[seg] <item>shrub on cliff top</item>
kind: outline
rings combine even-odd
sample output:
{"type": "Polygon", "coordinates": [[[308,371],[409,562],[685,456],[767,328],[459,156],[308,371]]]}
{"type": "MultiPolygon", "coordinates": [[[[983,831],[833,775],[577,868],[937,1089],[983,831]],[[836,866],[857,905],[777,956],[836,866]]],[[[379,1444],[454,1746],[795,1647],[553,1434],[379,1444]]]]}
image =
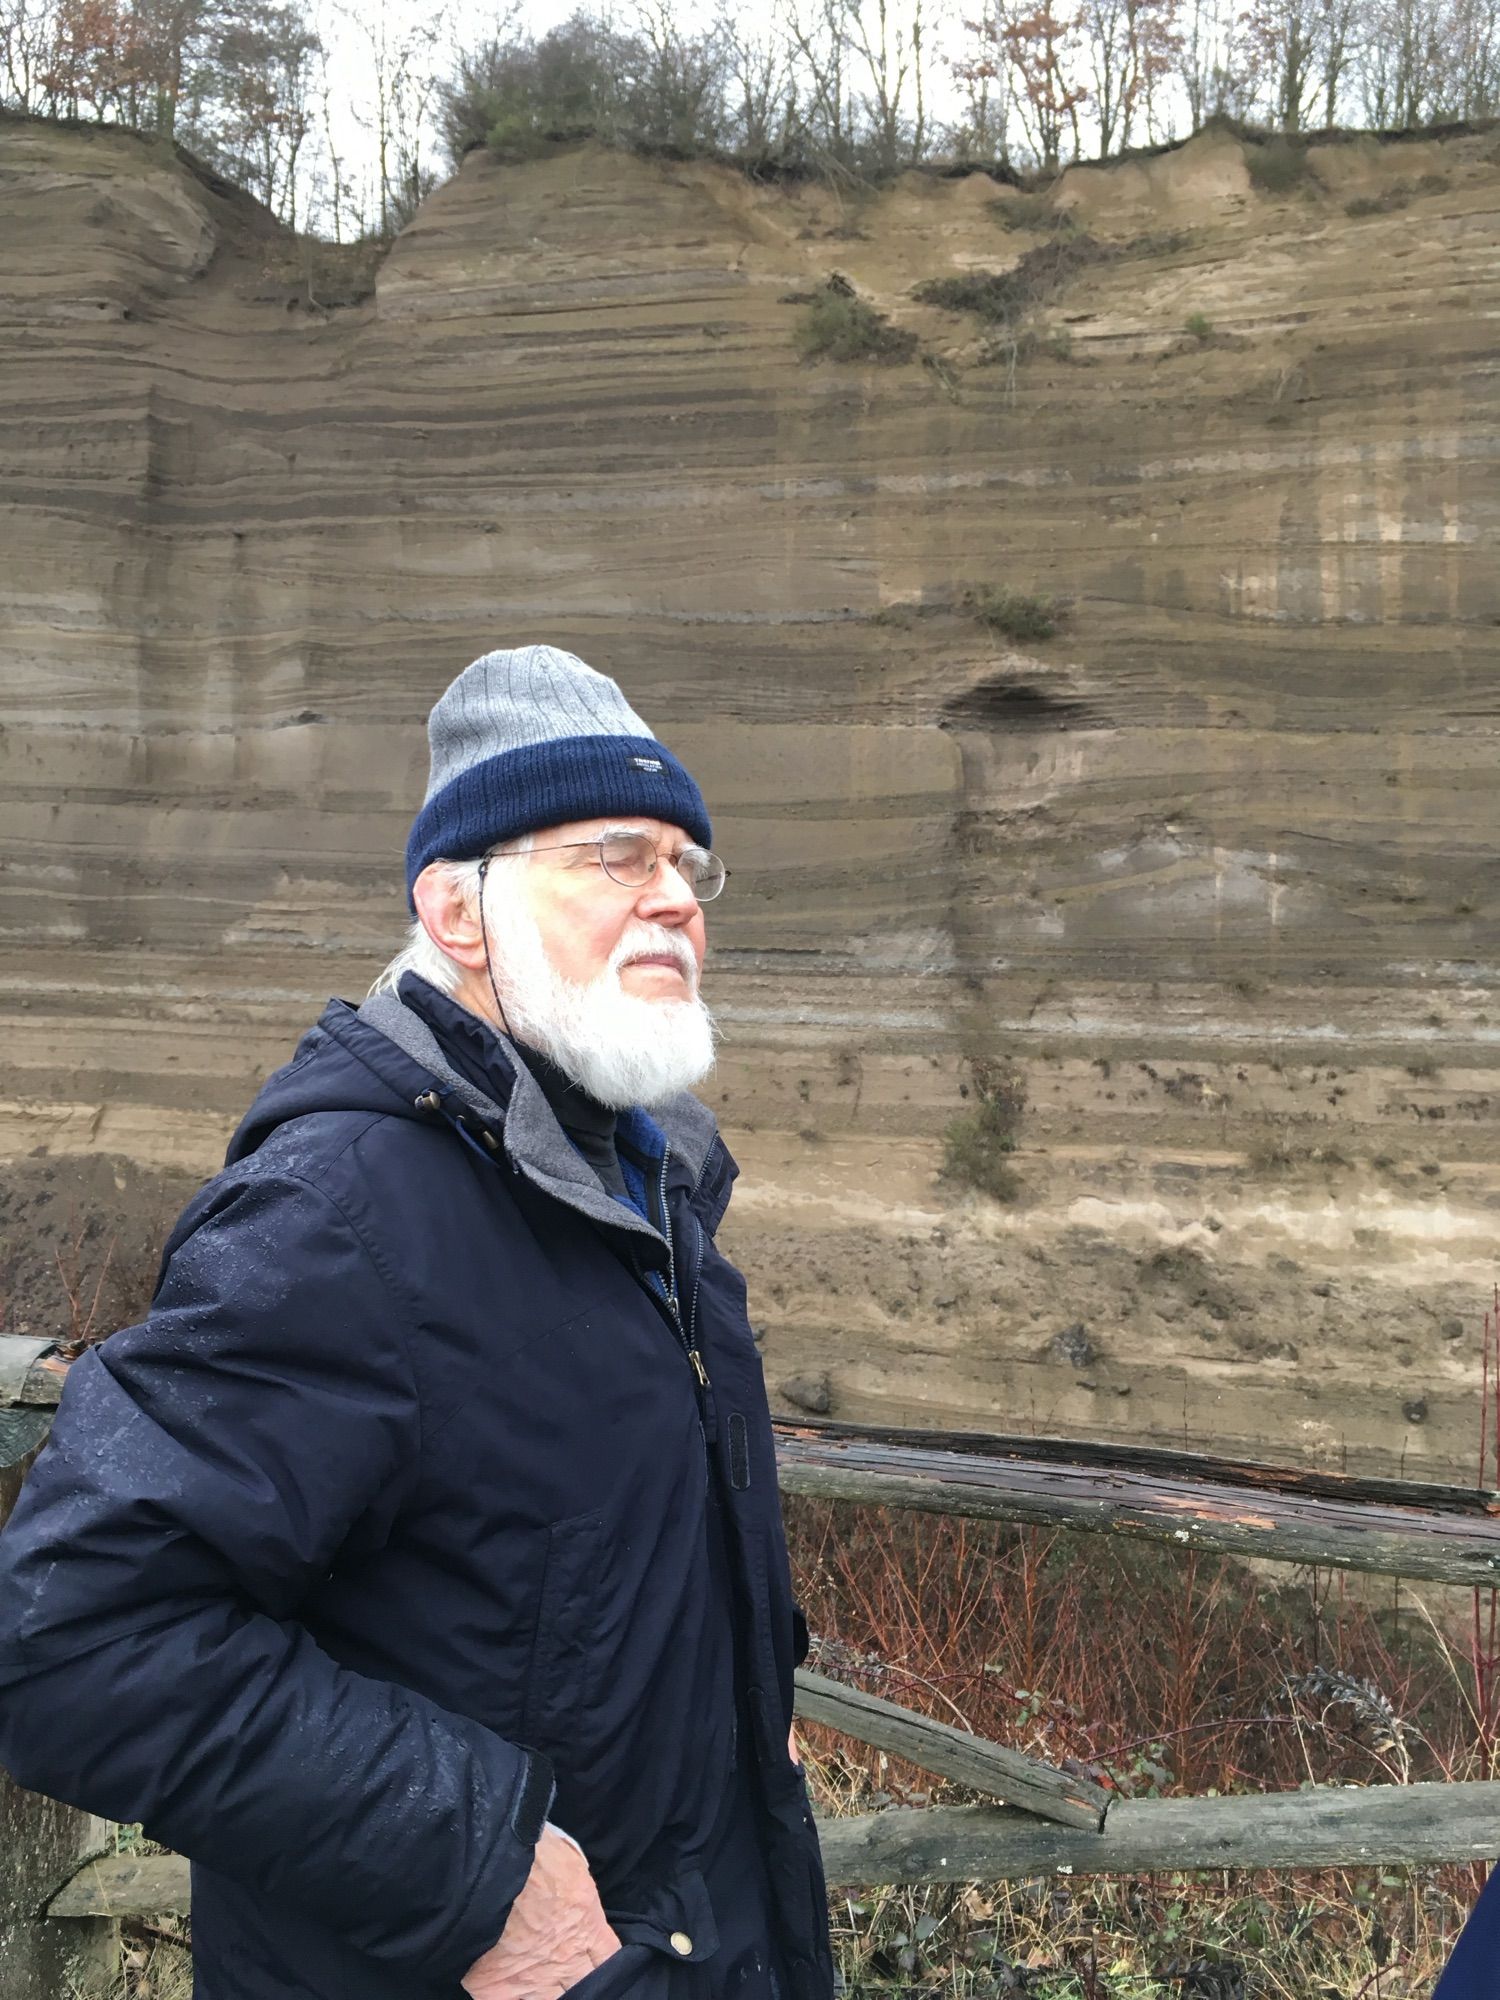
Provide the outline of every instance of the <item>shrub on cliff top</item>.
{"type": "Polygon", "coordinates": [[[581,9],[540,37],[512,28],[459,55],[454,72],[438,84],[438,125],[446,151],[455,163],[473,146],[484,144],[504,156],[532,156],[554,139],[591,136],[606,144],[689,156],[716,151],[727,139],[718,46],[712,34],[653,33],[644,22],[632,33],[581,9]]]}

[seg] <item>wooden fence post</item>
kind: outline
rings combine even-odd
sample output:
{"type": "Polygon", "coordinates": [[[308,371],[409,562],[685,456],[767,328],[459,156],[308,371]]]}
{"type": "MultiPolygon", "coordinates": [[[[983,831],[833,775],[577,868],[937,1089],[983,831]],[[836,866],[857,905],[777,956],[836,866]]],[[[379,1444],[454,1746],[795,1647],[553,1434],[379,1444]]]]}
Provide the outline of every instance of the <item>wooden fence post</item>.
{"type": "MultiPolygon", "coordinates": [[[[95,2000],[116,1988],[119,1972],[118,1923],[106,1917],[66,1923],[44,1918],[45,1905],[86,1860],[109,1845],[104,1821],[22,1789],[0,1770],[0,1994],[7,2000],[95,2000]]],[[[0,1408],[0,1525],[9,1517],[26,1471],[45,1438],[52,1413],[46,1409],[0,1408]]],[[[59,1704],[66,1702],[66,1691],[59,1688],[59,1704]]]]}

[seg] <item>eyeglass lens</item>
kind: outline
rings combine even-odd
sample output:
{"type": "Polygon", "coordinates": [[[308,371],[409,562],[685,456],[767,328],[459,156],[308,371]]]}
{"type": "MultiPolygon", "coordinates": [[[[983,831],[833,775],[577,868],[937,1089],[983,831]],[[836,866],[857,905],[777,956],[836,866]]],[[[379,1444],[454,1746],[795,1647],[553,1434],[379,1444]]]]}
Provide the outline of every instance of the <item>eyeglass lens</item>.
{"type": "MultiPolygon", "coordinates": [[[[624,886],[639,887],[650,881],[659,858],[654,844],[644,836],[623,836],[600,842],[600,858],[606,874],[624,886]]],[[[704,849],[690,846],[684,850],[675,867],[699,901],[710,900],[721,892],[726,878],[725,866],[719,857],[704,849]]]]}

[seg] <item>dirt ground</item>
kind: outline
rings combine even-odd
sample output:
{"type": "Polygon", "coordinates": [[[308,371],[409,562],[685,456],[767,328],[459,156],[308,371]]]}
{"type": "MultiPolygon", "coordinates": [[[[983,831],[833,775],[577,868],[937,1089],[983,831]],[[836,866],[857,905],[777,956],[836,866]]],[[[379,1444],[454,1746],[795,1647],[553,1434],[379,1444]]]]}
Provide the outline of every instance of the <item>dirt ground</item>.
{"type": "Polygon", "coordinates": [[[198,1181],[192,1174],[148,1169],[120,1156],[56,1157],[42,1153],[6,1163],[0,1175],[0,1329],[17,1333],[51,1333],[67,1338],[96,1337],[138,1319],[150,1302],[165,1234],[198,1181]]]}

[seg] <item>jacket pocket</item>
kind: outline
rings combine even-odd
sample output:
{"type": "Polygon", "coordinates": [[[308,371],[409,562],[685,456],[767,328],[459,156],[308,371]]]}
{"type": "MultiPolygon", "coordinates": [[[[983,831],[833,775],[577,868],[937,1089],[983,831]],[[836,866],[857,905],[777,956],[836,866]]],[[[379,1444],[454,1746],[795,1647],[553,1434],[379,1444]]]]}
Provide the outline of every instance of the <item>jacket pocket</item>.
{"type": "Polygon", "coordinates": [[[643,1945],[622,1944],[616,1951],[586,1974],[583,1979],[565,1990],[561,2000],[601,2000],[628,1991],[637,1976],[648,1964],[653,1954],[643,1945]]]}
{"type": "Polygon", "coordinates": [[[522,1744],[539,1749],[565,1740],[576,1730],[578,1717],[590,1707],[599,1667],[597,1636],[599,1581],[606,1552],[603,1519],[592,1511],[554,1524],[548,1529],[519,1735],[522,1744]]]}

